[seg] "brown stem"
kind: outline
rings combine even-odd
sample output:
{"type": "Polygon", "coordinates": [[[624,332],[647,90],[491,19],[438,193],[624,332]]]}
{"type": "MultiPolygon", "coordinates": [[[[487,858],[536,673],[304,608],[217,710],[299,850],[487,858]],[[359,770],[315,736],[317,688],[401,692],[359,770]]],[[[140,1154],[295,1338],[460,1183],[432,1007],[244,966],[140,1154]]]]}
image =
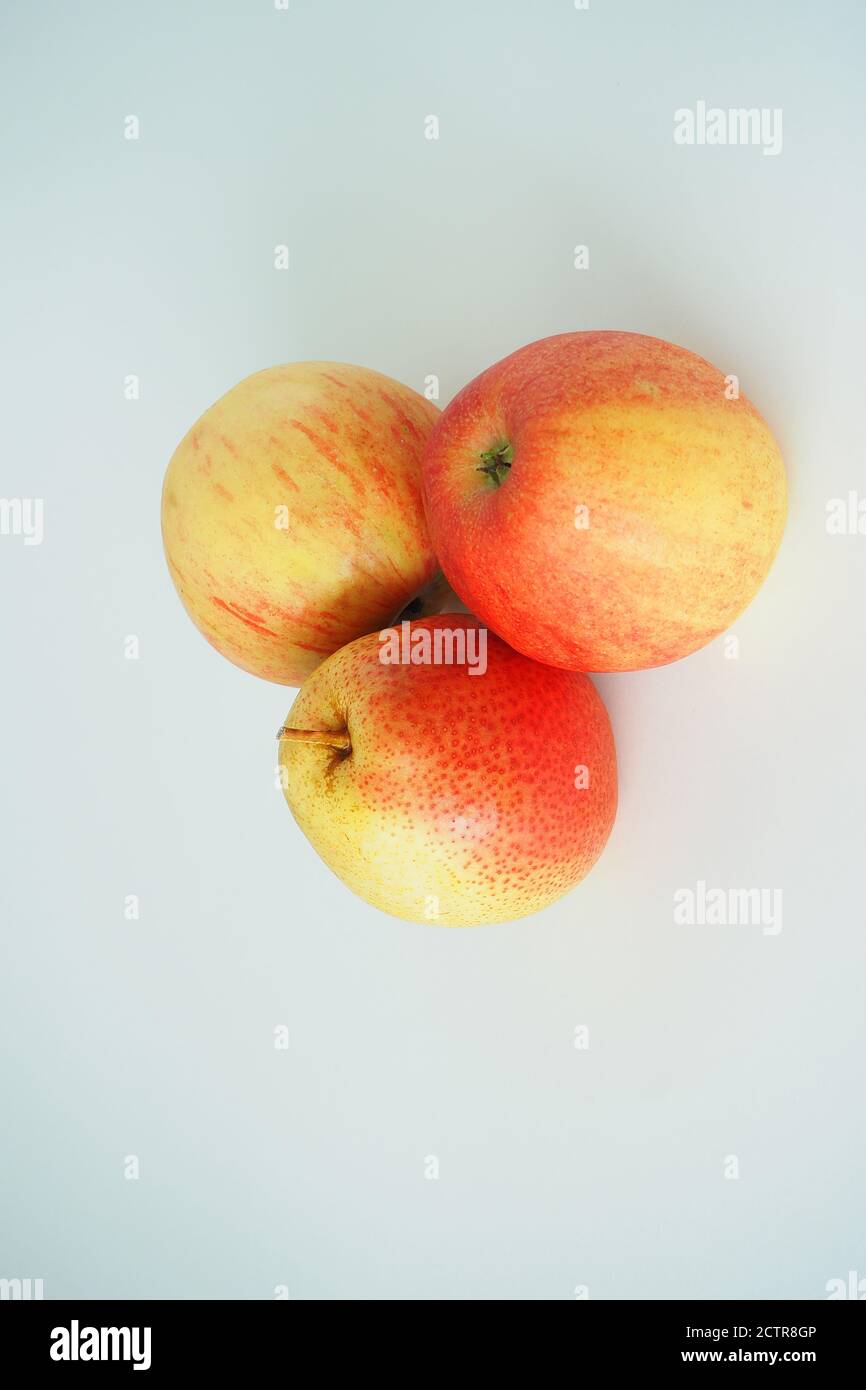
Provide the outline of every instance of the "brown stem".
{"type": "Polygon", "coordinates": [[[347,732],[331,731],[317,731],[291,728],[287,726],[282,726],[278,733],[278,740],[287,739],[291,741],[309,744],[329,746],[335,749],[346,752],[351,751],[351,742],[347,732]]]}

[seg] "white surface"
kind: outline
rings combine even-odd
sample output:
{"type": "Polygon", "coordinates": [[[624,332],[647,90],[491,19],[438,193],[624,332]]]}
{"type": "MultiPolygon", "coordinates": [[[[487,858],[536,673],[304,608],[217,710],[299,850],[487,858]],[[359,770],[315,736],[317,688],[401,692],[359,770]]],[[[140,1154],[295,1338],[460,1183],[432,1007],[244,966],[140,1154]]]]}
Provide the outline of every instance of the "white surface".
{"type": "Polygon", "coordinates": [[[863,7],[856,3],[612,3],[336,3],[101,3],[3,8],[5,355],[1,494],[45,498],[45,543],[0,536],[4,797],[0,1277],[43,1277],[46,1296],[271,1297],[278,1284],[298,1298],[572,1298],[579,1284],[594,1297],[824,1296],[826,1280],[866,1269],[864,1217],[863,612],[866,536],[826,534],[826,501],[865,486],[863,443],[863,7]],[[244,374],[277,361],[323,357],[363,362],[418,386],[438,374],[444,403],[472,375],[520,344],[556,331],[615,326],[672,338],[735,374],[779,436],[792,486],[790,524],[771,578],[737,628],[739,659],[726,659],[724,641],[664,671],[599,679],[618,736],[622,808],[607,853],[584,886],[538,918],[505,927],[454,933],[399,924],[350,897],[299,835],[274,784],[275,732],[293,696],[231,668],[192,629],[162,563],[158,518],[161,476],[173,446],[202,409],[244,374]],[[672,113],[695,103],[783,108],[784,150],[675,146],[672,113]],[[697,884],[783,889],[784,928],[675,926],[672,895],[697,884]],[[141,895],[141,921],[124,920],[124,897],[141,895]],[[276,244],[290,245],[290,271],[272,269],[276,244]],[[128,373],[141,376],[141,400],[123,399],[128,373]],[[574,245],[590,246],[590,269],[573,269],[574,245]],[[124,660],[126,635],[140,637],[140,661],[124,660]],[[138,142],[122,138],[127,114],[141,120],[138,142]],[[125,1156],[139,1156],[141,1179],[124,1180],[125,1156]],[[273,1050],[278,1024],[290,1028],[290,1050],[273,1050]],[[440,140],[424,139],[427,115],[440,117],[440,140]],[[424,1179],[428,1154],[440,1159],[439,1181],[424,1179]]]}

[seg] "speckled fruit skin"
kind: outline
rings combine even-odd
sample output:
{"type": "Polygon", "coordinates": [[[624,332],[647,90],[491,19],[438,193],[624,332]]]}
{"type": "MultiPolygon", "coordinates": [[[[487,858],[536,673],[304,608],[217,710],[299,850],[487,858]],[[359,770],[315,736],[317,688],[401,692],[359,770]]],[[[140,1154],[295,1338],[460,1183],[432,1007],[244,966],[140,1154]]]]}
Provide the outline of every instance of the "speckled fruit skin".
{"type": "Polygon", "coordinates": [[[386,624],[431,578],[437,567],[424,519],[420,487],[420,453],[439,410],[405,385],[373,371],[340,363],[308,362],[270,368],[246,378],[207,410],[180,443],[168,467],[161,500],[164,548],[174,584],[193,622],[216,649],[244,670],[281,684],[298,685],[329,654],[356,637],[386,624]]]}
{"type": "Polygon", "coordinates": [[[782,535],[787,508],[783,460],[768,426],[746,398],[726,399],[724,375],[699,356],[659,339],[624,332],[583,332],[550,337],[520,349],[474,379],[443,412],[428,441],[423,467],[428,524],[444,573],[467,607],[523,653],[563,669],[614,672],[661,666],[701,648],[729,626],[749,603],[768,572],[782,535]],[[500,484],[479,468],[481,453],[508,441],[514,457],[500,484]]]}
{"type": "MultiPolygon", "coordinates": [[[[294,729],[349,730],[351,753],[282,741],[280,755],[286,799],[299,825],[329,867],[358,895],[382,910],[405,920],[450,926],[469,926],[507,921],[537,911],[557,899],[586,875],[601,853],[614,821],[617,797],[616,756],[609,720],[600,697],[586,675],[558,671],[527,660],[489,632],[486,673],[471,676],[465,666],[382,665],[377,634],[359,639],[324,662],[301,689],[286,723],[294,729]],[[588,787],[576,788],[581,766],[588,769],[588,787]]],[[[411,628],[477,626],[473,618],[453,613],[414,622],[411,628]]]]}

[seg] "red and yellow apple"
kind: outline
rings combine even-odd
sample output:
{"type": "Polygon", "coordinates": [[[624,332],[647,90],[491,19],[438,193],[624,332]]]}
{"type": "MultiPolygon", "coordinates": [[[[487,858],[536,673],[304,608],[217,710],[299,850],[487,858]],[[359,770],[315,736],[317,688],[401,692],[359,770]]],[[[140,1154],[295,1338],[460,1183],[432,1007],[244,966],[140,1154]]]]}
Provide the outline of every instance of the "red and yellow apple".
{"type": "Polygon", "coordinates": [[[424,521],[419,460],[438,408],[411,389],[372,370],[331,362],[308,362],[270,368],[246,378],[209,408],[181,441],[168,466],[162,495],[162,524],[165,553],[176,588],[193,622],[219,652],[247,671],[282,684],[297,685],[326,657],[349,641],[390,621],[430,580],[438,568],[424,521]]]}
{"type": "Polygon", "coordinates": [[[750,602],[769,570],[780,541],[786,516],[786,482],[780,451],[766,422],[730,380],[701,357],[659,339],[625,332],[581,332],[550,337],[520,349],[475,378],[443,411],[428,441],[423,464],[425,501],[431,537],[446,576],[468,608],[521,653],[566,670],[609,672],[657,667],[694,652],[727,628],[750,602]]]}
{"type": "Polygon", "coordinates": [[[606,710],[589,677],[528,661],[467,615],[450,614],[405,624],[395,650],[393,633],[373,634],[358,639],[326,660],[302,686],[280,735],[280,761],[284,794],[299,826],[326,863],[359,896],[387,913],[412,921],[465,926],[513,920],[545,907],[581,880],[600,856],[614,821],[617,793],[615,746],[606,710]]]}

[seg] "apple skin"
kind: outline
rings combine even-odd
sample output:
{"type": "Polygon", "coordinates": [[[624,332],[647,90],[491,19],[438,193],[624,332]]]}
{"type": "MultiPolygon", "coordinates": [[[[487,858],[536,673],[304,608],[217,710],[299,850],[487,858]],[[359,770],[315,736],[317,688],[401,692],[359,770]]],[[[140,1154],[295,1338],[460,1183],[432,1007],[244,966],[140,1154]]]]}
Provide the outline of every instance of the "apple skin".
{"type": "Polygon", "coordinates": [[[208,409],[182,440],[168,466],[162,496],[162,538],[171,576],[190,617],[214,648],[244,670],[278,683],[297,686],[327,656],[347,642],[386,623],[428,583],[438,568],[424,521],[419,457],[439,409],[413,390],[374,371],[340,363],[307,362],[269,368],[246,378],[208,409]]]}
{"type": "Polygon", "coordinates": [[[749,603],[765,577],[780,543],[786,516],[786,476],[778,447],[765,421],[745,398],[726,400],[724,374],[696,355],[662,340],[632,333],[599,331],[556,335],[522,348],[478,376],[445,408],[428,441],[423,464],[425,502],[430,532],[445,575],[468,608],[517,649],[540,661],[569,670],[614,672],[658,667],[698,650],[728,627],[749,603]],[[487,472],[497,460],[480,456],[507,443],[514,453],[509,467],[487,472]]]}
{"type": "MultiPolygon", "coordinates": [[[[325,661],[301,688],[287,720],[288,729],[348,731],[352,752],[280,738],[280,766],[286,800],[301,829],[330,868],[360,897],[383,911],[406,920],[449,926],[470,926],[508,921],[530,914],[553,902],[586,875],[601,853],[614,821],[617,798],[616,754],[609,720],[600,696],[586,675],[560,671],[528,660],[488,632],[486,672],[472,676],[466,666],[381,664],[378,634],[360,638],[325,661]],[[576,788],[579,767],[588,768],[588,787],[576,788]]],[[[480,627],[470,616],[453,613],[412,622],[410,629],[480,627]]]]}

